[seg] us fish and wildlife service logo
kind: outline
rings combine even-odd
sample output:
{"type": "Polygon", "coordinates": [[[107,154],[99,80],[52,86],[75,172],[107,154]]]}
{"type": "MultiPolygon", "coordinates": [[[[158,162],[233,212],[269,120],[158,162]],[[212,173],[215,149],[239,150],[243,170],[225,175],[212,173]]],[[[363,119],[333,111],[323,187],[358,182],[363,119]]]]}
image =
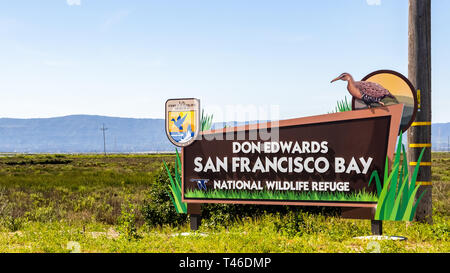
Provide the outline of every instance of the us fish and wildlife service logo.
{"type": "Polygon", "coordinates": [[[165,108],[166,112],[165,122],[166,124],[166,133],[169,140],[175,145],[179,147],[185,147],[191,144],[195,139],[199,133],[200,115],[199,117],[200,109],[200,101],[197,99],[191,98],[193,99],[173,99],[167,100],[165,108]]]}
{"type": "Polygon", "coordinates": [[[191,182],[197,183],[197,186],[199,190],[203,190],[206,191],[207,189],[206,183],[207,184],[209,180],[210,179],[191,179],[191,182]]]}

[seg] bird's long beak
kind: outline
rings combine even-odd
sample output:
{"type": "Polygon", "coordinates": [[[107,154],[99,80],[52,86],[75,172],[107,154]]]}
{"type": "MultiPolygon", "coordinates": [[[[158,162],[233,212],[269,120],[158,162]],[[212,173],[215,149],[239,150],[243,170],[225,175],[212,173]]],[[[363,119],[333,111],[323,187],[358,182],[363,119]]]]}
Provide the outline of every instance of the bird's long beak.
{"type": "Polygon", "coordinates": [[[340,77],[338,77],[334,79],[329,83],[332,83],[336,81],[340,80],[340,77]]]}

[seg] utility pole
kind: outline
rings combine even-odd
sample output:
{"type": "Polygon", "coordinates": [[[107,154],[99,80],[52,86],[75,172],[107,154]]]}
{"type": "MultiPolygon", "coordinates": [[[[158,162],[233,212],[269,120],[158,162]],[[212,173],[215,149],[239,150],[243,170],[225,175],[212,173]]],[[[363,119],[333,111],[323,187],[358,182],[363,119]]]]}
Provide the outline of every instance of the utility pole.
{"type": "Polygon", "coordinates": [[[102,128],[100,129],[103,133],[103,138],[104,146],[103,144],[104,148],[104,154],[106,157],[106,144],[105,131],[109,129],[107,128],[105,128],[105,124],[103,122],[102,128]]]}
{"type": "Polygon", "coordinates": [[[416,199],[425,191],[426,191],[416,210],[416,220],[424,222],[432,223],[432,191],[431,158],[431,54],[431,0],[409,0],[409,18],[408,25],[409,29],[408,34],[409,39],[408,48],[408,78],[417,90],[419,109],[416,116],[415,121],[408,131],[408,161],[410,162],[409,173],[412,174],[417,162],[422,149],[426,149],[423,156],[416,183],[421,185],[416,195],[416,199]]]}

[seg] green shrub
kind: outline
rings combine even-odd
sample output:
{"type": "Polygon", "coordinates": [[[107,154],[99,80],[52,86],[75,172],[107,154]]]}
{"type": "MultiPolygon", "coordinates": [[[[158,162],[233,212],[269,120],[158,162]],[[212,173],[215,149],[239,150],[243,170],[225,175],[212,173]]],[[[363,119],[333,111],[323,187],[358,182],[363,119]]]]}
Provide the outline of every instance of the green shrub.
{"type": "MultiPolygon", "coordinates": [[[[169,193],[170,189],[169,187],[170,183],[170,179],[163,163],[156,174],[155,179],[149,191],[147,200],[145,198],[142,209],[142,213],[146,222],[150,226],[167,225],[177,225],[185,223],[187,219],[187,214],[178,214],[171,200],[169,193]]],[[[174,164],[170,163],[167,166],[171,173],[174,173],[174,164]]]]}
{"type": "Polygon", "coordinates": [[[276,231],[284,235],[291,236],[301,235],[307,230],[303,229],[305,228],[305,214],[301,213],[294,213],[290,212],[285,215],[281,217],[279,214],[277,218],[275,218],[274,224],[276,231]]]}
{"type": "Polygon", "coordinates": [[[25,216],[28,220],[32,221],[43,222],[43,223],[52,221],[55,219],[55,215],[54,210],[52,206],[45,206],[41,207],[37,207],[33,210],[25,212],[25,216]]]}
{"type": "Polygon", "coordinates": [[[137,231],[136,216],[135,206],[133,204],[129,203],[127,204],[129,205],[123,205],[122,209],[121,214],[118,219],[118,224],[120,233],[123,235],[129,240],[135,239],[139,239],[140,237],[137,231]]]}
{"type": "Polygon", "coordinates": [[[9,215],[2,217],[0,220],[0,224],[12,232],[18,231],[23,228],[24,224],[28,221],[28,219],[21,217],[14,217],[10,215],[9,215]]]}
{"type": "Polygon", "coordinates": [[[7,195],[7,191],[3,188],[0,188],[0,225],[8,229],[9,231],[14,232],[20,230],[23,226],[27,220],[24,216],[23,218],[19,209],[11,203],[7,195]]]}

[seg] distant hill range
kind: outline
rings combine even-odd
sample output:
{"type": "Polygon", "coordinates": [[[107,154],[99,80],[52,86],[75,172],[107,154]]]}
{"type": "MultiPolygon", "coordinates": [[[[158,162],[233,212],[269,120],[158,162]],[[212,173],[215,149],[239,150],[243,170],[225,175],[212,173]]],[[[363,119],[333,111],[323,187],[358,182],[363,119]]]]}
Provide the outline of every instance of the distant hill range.
{"type": "Polygon", "coordinates": [[[104,123],[106,129],[106,150],[111,153],[115,152],[119,153],[126,152],[151,152],[174,151],[174,147],[167,139],[165,132],[164,119],[145,119],[125,118],[85,115],[73,115],[64,117],[48,118],[24,119],[0,118],[0,152],[35,153],[94,153],[103,152],[103,134],[100,129],[104,123]]]}
{"type": "MultiPolygon", "coordinates": [[[[175,147],[166,139],[164,119],[147,119],[125,118],[85,115],[72,115],[63,117],[49,118],[20,119],[8,118],[0,118],[0,153],[99,153],[103,152],[103,137],[101,128],[104,123],[106,128],[106,149],[108,153],[168,152],[174,151],[175,147]]],[[[433,125],[432,138],[433,150],[446,151],[450,134],[450,123],[433,125]]],[[[241,125],[243,122],[229,122],[227,126],[241,125]]],[[[214,124],[214,128],[222,128],[223,124],[214,124]]]]}

